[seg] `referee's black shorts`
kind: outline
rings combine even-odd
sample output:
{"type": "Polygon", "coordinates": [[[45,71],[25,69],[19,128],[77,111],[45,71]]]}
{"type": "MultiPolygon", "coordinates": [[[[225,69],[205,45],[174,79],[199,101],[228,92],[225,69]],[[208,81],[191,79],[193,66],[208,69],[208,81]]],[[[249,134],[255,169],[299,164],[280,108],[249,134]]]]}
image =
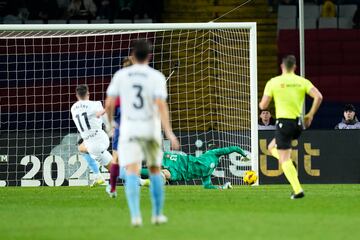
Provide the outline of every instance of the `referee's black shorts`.
{"type": "Polygon", "coordinates": [[[300,137],[302,130],[302,125],[300,119],[289,119],[279,118],[281,119],[277,119],[276,123],[275,140],[276,138],[277,149],[283,149],[281,150],[291,149],[291,144],[292,140],[297,139],[300,137]]]}

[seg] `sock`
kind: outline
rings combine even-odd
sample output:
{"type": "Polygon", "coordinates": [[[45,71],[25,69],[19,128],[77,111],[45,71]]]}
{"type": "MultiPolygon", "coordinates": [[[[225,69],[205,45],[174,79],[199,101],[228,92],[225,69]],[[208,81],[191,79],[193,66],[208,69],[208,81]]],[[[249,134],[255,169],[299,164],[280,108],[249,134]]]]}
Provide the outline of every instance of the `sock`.
{"type": "Polygon", "coordinates": [[[160,173],[156,174],[151,174],[150,177],[151,184],[150,185],[150,190],[152,202],[152,212],[153,216],[158,216],[162,214],[163,207],[164,203],[164,188],[163,190],[164,183],[163,179],[160,173]]]}
{"type": "Polygon", "coordinates": [[[142,168],[140,174],[141,176],[145,176],[148,177],[149,175],[149,170],[146,168],[142,168]]]}
{"type": "Polygon", "coordinates": [[[82,154],[82,156],[87,162],[89,167],[97,178],[100,174],[98,163],[88,154],[82,154]]]}
{"type": "Polygon", "coordinates": [[[146,182],[146,180],[139,178],[140,187],[141,186],[143,186],[146,182]]]}
{"type": "Polygon", "coordinates": [[[276,147],[275,146],[272,150],[271,148],[271,152],[272,156],[279,160],[279,154],[276,147]]]}
{"type": "Polygon", "coordinates": [[[123,180],[126,180],[126,169],[124,167],[120,167],[119,178],[123,180]]]}
{"type": "Polygon", "coordinates": [[[110,173],[110,182],[111,190],[109,191],[113,192],[116,191],[116,187],[117,179],[119,175],[119,165],[114,163],[111,164],[110,173]]]}
{"type": "Polygon", "coordinates": [[[291,159],[288,160],[281,164],[283,171],[287,179],[291,185],[293,189],[295,194],[297,194],[301,192],[302,190],[302,188],[299,181],[298,176],[296,169],[293,164],[291,159]]]}
{"type": "Polygon", "coordinates": [[[125,191],[129,209],[130,209],[131,218],[140,217],[141,217],[140,210],[140,194],[139,177],[135,174],[127,174],[126,177],[125,187],[125,191]]]}

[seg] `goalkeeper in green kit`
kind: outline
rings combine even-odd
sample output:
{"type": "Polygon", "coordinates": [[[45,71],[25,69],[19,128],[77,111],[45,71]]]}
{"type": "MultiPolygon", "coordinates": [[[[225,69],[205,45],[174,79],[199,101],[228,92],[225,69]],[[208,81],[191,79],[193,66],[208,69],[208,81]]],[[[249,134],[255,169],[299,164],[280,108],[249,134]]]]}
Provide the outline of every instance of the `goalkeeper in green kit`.
{"type": "MultiPolygon", "coordinates": [[[[229,147],[212,149],[197,157],[189,155],[179,152],[164,152],[162,163],[162,173],[165,179],[171,181],[175,181],[201,179],[205,189],[231,189],[232,187],[230,182],[225,183],[223,186],[214,186],[211,181],[211,176],[215,169],[218,165],[220,161],[219,159],[221,156],[230,154],[235,152],[240,154],[244,159],[249,160],[249,156],[246,154],[244,150],[237,146],[231,146],[229,147]]],[[[146,171],[142,171],[142,175],[147,175],[146,171]]]]}

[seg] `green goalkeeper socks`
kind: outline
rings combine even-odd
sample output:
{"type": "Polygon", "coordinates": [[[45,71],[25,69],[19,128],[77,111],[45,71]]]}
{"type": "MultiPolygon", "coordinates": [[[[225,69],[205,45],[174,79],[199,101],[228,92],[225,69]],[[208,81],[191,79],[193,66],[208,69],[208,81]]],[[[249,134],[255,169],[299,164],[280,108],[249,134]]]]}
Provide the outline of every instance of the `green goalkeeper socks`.
{"type": "Polygon", "coordinates": [[[142,168],[140,174],[141,176],[145,176],[148,177],[149,175],[149,170],[146,168],[142,168]]]}

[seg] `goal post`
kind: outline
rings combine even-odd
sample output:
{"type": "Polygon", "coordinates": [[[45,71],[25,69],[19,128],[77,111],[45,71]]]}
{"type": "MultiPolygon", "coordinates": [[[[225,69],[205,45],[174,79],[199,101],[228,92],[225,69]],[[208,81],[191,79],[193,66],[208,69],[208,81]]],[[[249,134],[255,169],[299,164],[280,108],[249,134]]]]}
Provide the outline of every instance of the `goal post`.
{"type": "MultiPolygon", "coordinates": [[[[166,76],[169,95],[168,101],[173,128],[181,143],[181,150],[187,154],[198,155],[208,150],[210,143],[220,148],[236,145],[251,153],[251,162],[241,161],[239,155],[235,154],[222,158],[214,174],[213,183],[220,184],[229,181],[235,184],[243,184],[242,177],[245,171],[251,169],[258,172],[257,89],[257,56],[256,23],[212,23],[128,24],[84,24],[0,25],[0,86],[1,94],[0,171],[0,186],[60,186],[65,185],[76,186],[87,185],[93,176],[88,172],[86,162],[77,153],[77,132],[70,115],[70,107],[76,100],[74,90],[78,84],[89,84],[91,99],[101,101],[105,100],[107,87],[115,71],[119,69],[122,59],[130,55],[131,41],[141,38],[146,39],[154,46],[150,65],[161,72],[166,76]]],[[[168,142],[164,141],[164,150],[169,150],[168,142]]],[[[200,182],[190,181],[195,184],[200,182]]],[[[105,177],[107,172],[103,170],[105,177]]]]}

